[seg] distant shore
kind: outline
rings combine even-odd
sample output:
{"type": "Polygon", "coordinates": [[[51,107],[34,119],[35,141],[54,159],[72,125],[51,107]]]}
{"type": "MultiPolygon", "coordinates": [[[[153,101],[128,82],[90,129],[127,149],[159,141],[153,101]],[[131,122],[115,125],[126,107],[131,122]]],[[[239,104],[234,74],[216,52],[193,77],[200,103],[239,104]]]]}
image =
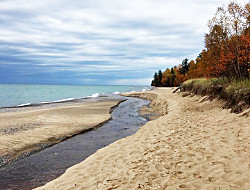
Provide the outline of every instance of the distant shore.
{"type": "Polygon", "coordinates": [[[154,91],[137,93],[133,96],[139,96],[152,100],[152,106],[158,107],[158,110],[166,109],[159,118],[149,122],[140,129],[136,134],[117,141],[106,147],[99,150],[94,154],[82,162],[70,168],[60,177],[37,189],[104,189],[212,189],[216,188],[221,189],[246,189],[250,186],[249,179],[250,175],[249,164],[250,151],[248,146],[250,117],[243,114],[235,114],[231,113],[227,110],[221,108],[223,104],[219,101],[211,101],[199,96],[185,96],[184,98],[182,93],[172,93],[173,88],[161,88],[154,91]]]}
{"type": "Polygon", "coordinates": [[[90,129],[109,120],[111,116],[110,112],[112,107],[116,106],[121,100],[117,99],[109,100],[108,98],[101,101],[75,102],[69,102],[33,107],[32,106],[24,108],[12,108],[2,109],[0,113],[0,165],[4,165],[13,160],[18,158],[27,156],[31,153],[45,148],[77,134],[90,129]]]}

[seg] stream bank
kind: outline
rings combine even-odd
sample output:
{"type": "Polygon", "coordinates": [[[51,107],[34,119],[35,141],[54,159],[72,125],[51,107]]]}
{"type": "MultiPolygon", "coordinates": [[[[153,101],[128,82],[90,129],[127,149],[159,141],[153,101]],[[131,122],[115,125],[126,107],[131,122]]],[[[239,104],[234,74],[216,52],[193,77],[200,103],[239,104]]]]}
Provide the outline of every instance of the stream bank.
{"type": "Polygon", "coordinates": [[[119,104],[112,112],[112,119],[101,126],[85,133],[81,134],[43,150],[26,158],[17,161],[0,168],[0,177],[1,189],[31,189],[43,185],[52,180],[58,177],[65,172],[66,169],[76,164],[81,162],[94,153],[99,149],[104,147],[120,139],[133,134],[137,132],[140,127],[147,123],[148,120],[138,114],[139,109],[144,106],[149,105],[150,101],[142,99],[128,97],[127,100],[119,104]]]}

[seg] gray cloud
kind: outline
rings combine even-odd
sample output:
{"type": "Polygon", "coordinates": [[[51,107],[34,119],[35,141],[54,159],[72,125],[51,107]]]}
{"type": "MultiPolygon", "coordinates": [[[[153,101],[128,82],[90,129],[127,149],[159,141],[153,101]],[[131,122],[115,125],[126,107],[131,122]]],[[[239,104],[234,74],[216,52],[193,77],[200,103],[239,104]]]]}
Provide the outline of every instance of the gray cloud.
{"type": "MultiPolygon", "coordinates": [[[[217,6],[228,3],[224,0],[137,0],[133,1],[115,0],[76,1],[64,0],[45,0],[41,1],[31,0],[5,0],[0,2],[0,65],[7,67],[17,76],[34,71],[40,73],[55,73],[65,75],[66,71],[72,75],[81,73],[86,77],[74,82],[102,82],[106,84],[142,84],[149,84],[154,71],[179,64],[186,57],[194,59],[203,48],[204,35],[207,31],[206,23],[215,13],[217,6]],[[111,72],[115,78],[105,80],[111,72]],[[6,65],[22,65],[19,69],[6,65]],[[27,65],[24,73],[24,65],[27,65]],[[121,75],[126,72],[127,76],[121,75]],[[105,77],[103,73],[108,73],[105,77]]],[[[245,4],[245,0],[238,1],[245,4]]]]}

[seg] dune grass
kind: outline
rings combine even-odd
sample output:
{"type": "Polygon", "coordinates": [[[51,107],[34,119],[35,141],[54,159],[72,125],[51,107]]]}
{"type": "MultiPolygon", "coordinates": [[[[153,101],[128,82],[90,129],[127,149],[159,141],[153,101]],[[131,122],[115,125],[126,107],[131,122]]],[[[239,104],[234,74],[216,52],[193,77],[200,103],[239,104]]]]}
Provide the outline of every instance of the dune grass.
{"type": "Polygon", "coordinates": [[[222,99],[226,101],[225,107],[227,108],[231,108],[233,113],[234,112],[238,113],[250,107],[250,78],[245,79],[240,81],[234,80],[236,79],[220,78],[214,78],[208,79],[204,78],[200,78],[198,79],[192,79],[185,82],[184,82],[183,86],[183,90],[186,91],[190,91],[195,94],[206,95],[210,96],[212,98],[217,98],[222,99]]]}

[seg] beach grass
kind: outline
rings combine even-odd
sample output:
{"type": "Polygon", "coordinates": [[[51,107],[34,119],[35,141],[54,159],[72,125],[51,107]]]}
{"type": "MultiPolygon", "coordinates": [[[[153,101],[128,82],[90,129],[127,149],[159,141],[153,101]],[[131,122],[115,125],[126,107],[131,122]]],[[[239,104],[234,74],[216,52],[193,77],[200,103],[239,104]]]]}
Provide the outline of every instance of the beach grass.
{"type": "Polygon", "coordinates": [[[184,82],[183,86],[183,90],[186,91],[190,91],[195,94],[198,94],[203,96],[207,95],[211,97],[211,98],[215,98],[222,99],[226,101],[225,108],[231,108],[233,112],[238,113],[250,107],[250,80],[249,78],[242,80],[231,79],[220,77],[222,78],[213,78],[209,79],[205,78],[193,79],[184,82]]]}

